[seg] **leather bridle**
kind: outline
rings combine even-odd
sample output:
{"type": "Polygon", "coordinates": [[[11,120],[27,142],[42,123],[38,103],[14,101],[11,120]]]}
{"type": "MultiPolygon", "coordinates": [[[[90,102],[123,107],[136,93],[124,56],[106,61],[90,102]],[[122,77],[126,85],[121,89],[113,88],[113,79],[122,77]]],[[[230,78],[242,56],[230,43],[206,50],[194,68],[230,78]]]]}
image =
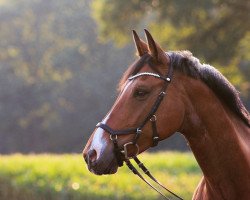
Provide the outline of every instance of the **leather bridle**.
{"type": "Polygon", "coordinates": [[[173,64],[171,61],[171,57],[168,55],[170,59],[170,64],[168,72],[166,77],[162,76],[162,75],[150,72],[144,72],[136,74],[128,78],[129,82],[130,81],[142,76],[151,76],[160,79],[164,82],[160,92],[150,111],[139,126],[136,128],[129,128],[121,130],[114,130],[108,125],[104,123],[100,122],[96,125],[97,128],[101,128],[110,134],[110,139],[114,145],[114,153],[116,157],[119,166],[123,166],[124,161],[132,172],[137,175],[152,188],[155,190],[168,200],[169,198],[167,197],[147,181],[138,171],[132,164],[129,159],[133,158],[138,165],[143,171],[147,175],[155,182],[179,199],[183,199],[177,195],[169,190],[155,179],[144,165],[138,160],[137,156],[139,153],[139,147],[137,142],[143,131],[142,130],[149,120],[152,126],[152,147],[157,146],[159,140],[159,136],[156,123],[157,119],[156,114],[155,114],[159,107],[163,99],[166,95],[167,89],[171,81],[173,74],[173,64]],[[118,143],[118,135],[126,135],[128,134],[135,134],[135,135],[132,141],[127,143],[123,145],[123,150],[120,150],[118,143]],[[133,146],[136,150],[133,156],[128,155],[128,148],[133,146]]]}

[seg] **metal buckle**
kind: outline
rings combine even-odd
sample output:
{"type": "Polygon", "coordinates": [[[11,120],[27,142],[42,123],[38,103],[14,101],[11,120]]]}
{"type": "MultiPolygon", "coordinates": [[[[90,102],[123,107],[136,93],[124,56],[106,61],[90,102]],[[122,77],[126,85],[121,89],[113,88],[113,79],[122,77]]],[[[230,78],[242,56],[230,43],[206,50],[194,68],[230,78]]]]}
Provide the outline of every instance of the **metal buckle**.
{"type": "Polygon", "coordinates": [[[129,142],[124,145],[124,149],[125,150],[121,151],[124,155],[126,159],[130,159],[133,158],[139,154],[139,148],[138,144],[134,144],[133,142],[129,142]],[[134,145],[132,146],[136,147],[136,153],[132,156],[128,156],[128,146],[130,145],[134,145]]]}
{"type": "Polygon", "coordinates": [[[171,80],[168,76],[165,80],[168,82],[171,82],[171,80]]]}
{"type": "Polygon", "coordinates": [[[117,140],[118,136],[116,135],[114,135],[110,134],[110,140],[112,141],[117,140]],[[112,137],[115,136],[114,138],[112,137]]]}
{"type": "Polygon", "coordinates": [[[165,96],[166,94],[166,92],[165,91],[161,91],[159,95],[160,96],[165,96]]]}
{"type": "Polygon", "coordinates": [[[157,119],[156,115],[153,115],[150,119],[151,122],[153,122],[157,120],[157,119]]]}
{"type": "Polygon", "coordinates": [[[158,136],[154,136],[156,137],[153,137],[154,142],[155,141],[159,141],[159,137],[158,136]]]}
{"type": "Polygon", "coordinates": [[[136,132],[139,136],[142,132],[143,131],[139,128],[138,129],[137,127],[136,132]]]}

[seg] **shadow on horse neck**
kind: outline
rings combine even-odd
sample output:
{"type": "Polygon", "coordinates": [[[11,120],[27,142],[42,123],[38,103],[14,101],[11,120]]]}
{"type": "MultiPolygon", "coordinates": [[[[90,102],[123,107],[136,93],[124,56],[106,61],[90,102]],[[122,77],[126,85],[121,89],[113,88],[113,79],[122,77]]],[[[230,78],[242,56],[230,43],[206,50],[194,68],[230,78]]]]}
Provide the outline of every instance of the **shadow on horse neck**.
{"type": "Polygon", "coordinates": [[[189,145],[193,152],[204,174],[204,177],[198,187],[194,198],[202,199],[203,195],[209,195],[211,199],[248,199],[250,195],[250,140],[250,122],[248,112],[241,102],[238,93],[235,89],[219,72],[209,65],[201,65],[197,59],[193,57],[187,52],[178,52],[171,55],[178,78],[175,77],[183,87],[183,91],[186,95],[184,99],[186,109],[183,126],[181,131],[188,141],[189,145]]]}

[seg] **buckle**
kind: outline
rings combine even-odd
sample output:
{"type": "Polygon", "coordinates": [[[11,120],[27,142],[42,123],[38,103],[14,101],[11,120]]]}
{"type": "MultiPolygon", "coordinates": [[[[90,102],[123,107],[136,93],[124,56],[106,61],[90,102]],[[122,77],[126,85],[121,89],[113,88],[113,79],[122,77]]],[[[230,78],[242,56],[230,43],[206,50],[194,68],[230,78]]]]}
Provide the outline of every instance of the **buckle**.
{"type": "Polygon", "coordinates": [[[165,96],[166,94],[166,92],[165,91],[161,91],[159,95],[160,96],[165,96]]]}
{"type": "Polygon", "coordinates": [[[160,137],[157,136],[153,137],[154,142],[155,141],[158,141],[160,139],[158,138],[160,137]]]}
{"type": "Polygon", "coordinates": [[[153,115],[150,119],[151,122],[155,122],[157,119],[156,115],[153,115]]]}
{"type": "Polygon", "coordinates": [[[158,136],[154,136],[156,137],[153,137],[153,147],[157,146],[159,141],[159,137],[158,136]]]}
{"type": "Polygon", "coordinates": [[[137,128],[136,130],[136,134],[140,135],[142,132],[141,128],[137,128]]]}
{"type": "Polygon", "coordinates": [[[171,82],[171,80],[168,76],[165,80],[168,82],[171,82]]]}

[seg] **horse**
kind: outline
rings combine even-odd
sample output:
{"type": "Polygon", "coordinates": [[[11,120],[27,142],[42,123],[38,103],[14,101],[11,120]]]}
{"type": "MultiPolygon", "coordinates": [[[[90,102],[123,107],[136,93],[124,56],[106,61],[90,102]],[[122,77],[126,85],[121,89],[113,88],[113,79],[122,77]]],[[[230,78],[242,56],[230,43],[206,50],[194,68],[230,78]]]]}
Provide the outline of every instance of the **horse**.
{"type": "Polygon", "coordinates": [[[244,106],[235,87],[215,68],[207,64],[203,64],[188,51],[171,51],[165,52],[148,31],[145,30],[147,42],[140,39],[137,33],[133,30],[133,37],[139,58],[125,71],[118,85],[119,94],[114,104],[101,123],[99,123],[89,139],[83,151],[83,156],[90,171],[97,175],[117,173],[118,166],[122,166],[123,161],[132,158],[177,132],[181,133],[186,139],[202,171],[203,175],[193,195],[194,200],[218,200],[222,199],[232,200],[237,199],[250,200],[250,116],[248,111],[244,106]]]}

